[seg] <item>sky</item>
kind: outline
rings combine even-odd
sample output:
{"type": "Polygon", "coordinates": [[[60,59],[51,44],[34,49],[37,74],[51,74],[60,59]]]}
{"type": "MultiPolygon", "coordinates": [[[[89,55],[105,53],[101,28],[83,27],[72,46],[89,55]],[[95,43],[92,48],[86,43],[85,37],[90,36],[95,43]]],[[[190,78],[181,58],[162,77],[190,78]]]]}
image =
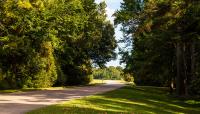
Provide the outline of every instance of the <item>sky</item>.
{"type": "MultiPolygon", "coordinates": [[[[107,10],[107,19],[111,21],[111,23],[114,23],[114,17],[112,16],[116,10],[120,9],[120,3],[123,1],[121,0],[95,0],[97,4],[98,3],[105,1],[107,5],[106,12],[107,10]]],[[[121,56],[119,54],[116,60],[113,60],[107,63],[106,66],[120,66],[124,67],[124,64],[120,65],[120,60],[121,56]]],[[[115,36],[117,41],[122,38],[122,31],[121,33],[120,28],[119,25],[116,29],[115,27],[115,36]]],[[[122,44],[119,44],[120,47],[123,47],[122,44]]],[[[118,52],[118,48],[117,47],[116,52],[118,52]]]]}

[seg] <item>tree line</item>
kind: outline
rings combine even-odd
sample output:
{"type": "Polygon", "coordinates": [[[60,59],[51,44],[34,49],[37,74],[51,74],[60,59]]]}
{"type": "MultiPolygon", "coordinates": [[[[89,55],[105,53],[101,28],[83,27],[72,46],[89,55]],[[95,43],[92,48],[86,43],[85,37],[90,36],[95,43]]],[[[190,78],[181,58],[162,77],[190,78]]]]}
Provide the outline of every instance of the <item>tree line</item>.
{"type": "Polygon", "coordinates": [[[123,72],[123,68],[119,67],[115,67],[111,66],[107,68],[94,68],[93,70],[93,74],[92,74],[94,79],[98,79],[111,80],[120,80],[124,77],[122,77],[123,72]]]}
{"type": "Polygon", "coordinates": [[[200,38],[200,0],[124,0],[121,4],[121,9],[115,12],[115,25],[120,25],[123,27],[121,29],[124,34],[124,39],[123,37],[122,42],[128,42],[133,49],[129,50],[121,49],[121,53],[123,57],[122,62],[126,63],[125,71],[132,73],[135,77],[135,82],[140,85],[166,86],[170,87],[170,92],[175,94],[179,96],[190,95],[200,95],[200,38]]]}
{"type": "Polygon", "coordinates": [[[115,67],[113,66],[109,66],[111,67],[103,68],[93,68],[92,78],[93,77],[95,79],[110,80],[123,80],[127,82],[134,82],[134,78],[133,75],[127,72],[124,72],[124,69],[120,66],[115,67]]]}
{"type": "Polygon", "coordinates": [[[47,87],[65,85],[73,85],[90,83],[92,71],[92,65],[96,65],[102,68],[106,62],[114,59],[116,55],[114,51],[117,45],[114,35],[114,29],[112,24],[106,20],[106,6],[105,1],[97,5],[94,0],[0,0],[0,89],[15,88],[24,88],[28,87],[30,88],[47,87]]]}

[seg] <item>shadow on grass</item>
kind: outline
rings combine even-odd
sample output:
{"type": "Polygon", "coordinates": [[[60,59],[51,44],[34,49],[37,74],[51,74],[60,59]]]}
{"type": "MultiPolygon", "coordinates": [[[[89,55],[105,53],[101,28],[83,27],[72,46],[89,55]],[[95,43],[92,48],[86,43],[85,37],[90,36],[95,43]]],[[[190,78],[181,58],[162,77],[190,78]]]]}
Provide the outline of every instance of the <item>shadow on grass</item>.
{"type": "Polygon", "coordinates": [[[158,114],[178,114],[182,113],[187,114],[200,114],[200,104],[194,104],[196,103],[190,104],[188,103],[183,100],[178,100],[175,98],[168,96],[167,93],[166,88],[144,87],[133,87],[127,86],[117,90],[94,96],[87,97],[82,99],[74,100],[58,105],[54,105],[44,108],[42,108],[38,110],[32,111],[31,114],[55,114],[53,113],[60,114],[153,114],[151,113],[158,114]]]}
{"type": "MultiPolygon", "coordinates": [[[[166,88],[148,87],[125,87],[116,92],[113,91],[109,93],[104,95],[105,98],[112,99],[118,99],[118,102],[123,102],[121,101],[127,102],[127,101],[133,104],[132,105],[128,105],[134,108],[136,105],[137,104],[143,104],[136,107],[138,108],[136,109],[149,111],[157,114],[157,113],[161,114],[166,113],[173,113],[171,114],[178,113],[196,114],[200,114],[200,104],[197,103],[191,104],[188,103],[183,100],[179,100],[176,98],[171,97],[168,95],[167,94],[166,88]]],[[[120,104],[121,103],[117,104],[120,105],[120,104]]],[[[143,113],[142,110],[141,112],[143,113]]]]}

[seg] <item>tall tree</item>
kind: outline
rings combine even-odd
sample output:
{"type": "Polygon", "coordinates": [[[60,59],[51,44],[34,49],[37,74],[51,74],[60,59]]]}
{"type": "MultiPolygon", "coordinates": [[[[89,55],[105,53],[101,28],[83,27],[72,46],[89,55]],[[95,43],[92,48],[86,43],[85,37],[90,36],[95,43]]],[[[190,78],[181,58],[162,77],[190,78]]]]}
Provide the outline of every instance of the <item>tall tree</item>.
{"type": "Polygon", "coordinates": [[[129,60],[125,60],[127,67],[126,66],[127,71],[132,72],[136,75],[136,82],[143,84],[156,85],[162,86],[166,84],[172,88],[174,88],[173,85],[176,85],[176,95],[187,95],[191,89],[190,87],[192,79],[192,77],[196,77],[194,72],[196,72],[197,65],[195,51],[197,47],[194,42],[199,42],[198,38],[199,36],[199,19],[197,14],[199,11],[199,1],[175,0],[149,0],[145,1],[137,0],[132,1],[130,0],[124,0],[121,6],[121,10],[117,11],[115,14],[116,18],[115,20],[115,24],[122,24],[122,30],[125,34],[124,39],[132,41],[133,49],[130,54],[126,52],[122,53],[129,60]]]}

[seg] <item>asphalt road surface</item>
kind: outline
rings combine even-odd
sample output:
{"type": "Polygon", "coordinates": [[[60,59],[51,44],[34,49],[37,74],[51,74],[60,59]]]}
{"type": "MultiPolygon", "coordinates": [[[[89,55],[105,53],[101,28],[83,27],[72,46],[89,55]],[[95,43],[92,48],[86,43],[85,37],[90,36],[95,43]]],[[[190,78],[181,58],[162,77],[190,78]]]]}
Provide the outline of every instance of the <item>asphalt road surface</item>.
{"type": "Polygon", "coordinates": [[[114,81],[106,81],[106,84],[102,85],[93,86],[79,87],[69,89],[69,88],[62,90],[49,90],[35,91],[18,93],[2,94],[0,94],[0,114],[23,114],[27,112],[32,110],[50,105],[59,103],[65,101],[73,99],[80,98],[86,96],[97,94],[109,91],[120,88],[124,86],[124,84],[114,81]]]}

